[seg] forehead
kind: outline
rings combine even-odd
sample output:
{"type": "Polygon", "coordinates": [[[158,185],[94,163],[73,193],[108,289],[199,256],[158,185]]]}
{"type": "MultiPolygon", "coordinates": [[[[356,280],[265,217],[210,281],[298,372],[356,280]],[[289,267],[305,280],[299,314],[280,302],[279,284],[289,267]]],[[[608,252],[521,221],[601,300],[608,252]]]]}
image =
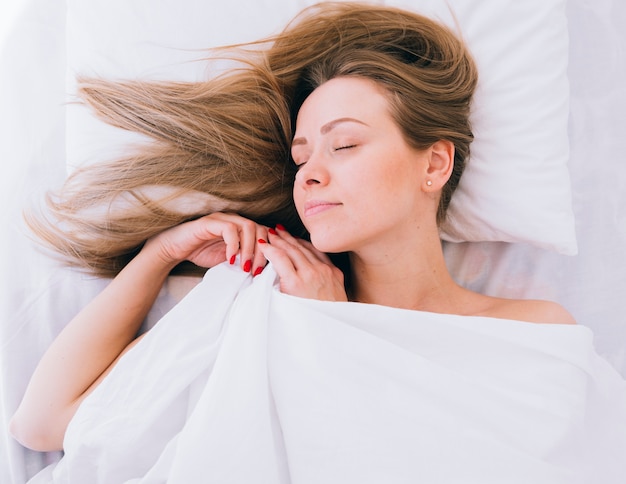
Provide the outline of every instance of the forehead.
{"type": "Polygon", "coordinates": [[[335,119],[348,117],[358,119],[367,122],[366,120],[374,121],[387,113],[389,108],[386,92],[382,87],[372,80],[356,77],[339,77],[326,82],[314,90],[304,102],[298,113],[296,125],[296,131],[310,125],[315,125],[319,127],[335,119]]]}

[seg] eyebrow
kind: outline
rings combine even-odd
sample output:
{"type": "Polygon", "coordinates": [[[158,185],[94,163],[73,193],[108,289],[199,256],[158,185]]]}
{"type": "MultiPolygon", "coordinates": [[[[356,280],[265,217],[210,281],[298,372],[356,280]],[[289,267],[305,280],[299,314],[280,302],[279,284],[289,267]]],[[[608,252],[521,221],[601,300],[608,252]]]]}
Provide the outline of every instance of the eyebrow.
{"type": "MultiPolygon", "coordinates": [[[[357,119],[348,117],[336,119],[327,123],[320,128],[320,132],[323,136],[328,133],[336,127],[341,124],[350,122],[355,123],[362,124],[360,125],[368,126],[366,123],[357,119]]],[[[298,137],[293,139],[291,146],[294,146],[306,144],[307,142],[306,138],[302,137],[298,137]]]]}

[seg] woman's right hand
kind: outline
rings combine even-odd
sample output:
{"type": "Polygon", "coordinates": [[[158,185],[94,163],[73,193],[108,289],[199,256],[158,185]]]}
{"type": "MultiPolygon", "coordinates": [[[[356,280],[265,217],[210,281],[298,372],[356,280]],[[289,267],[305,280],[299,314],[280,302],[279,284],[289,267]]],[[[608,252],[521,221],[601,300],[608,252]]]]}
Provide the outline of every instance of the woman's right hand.
{"type": "Polygon", "coordinates": [[[268,228],[236,214],[230,213],[216,212],[209,215],[173,227],[153,237],[146,242],[143,250],[155,252],[167,266],[172,268],[182,261],[189,261],[199,266],[209,268],[227,260],[234,264],[236,256],[240,255],[240,264],[245,272],[259,273],[267,262],[261,250],[257,250],[258,239],[267,239],[268,228]]]}

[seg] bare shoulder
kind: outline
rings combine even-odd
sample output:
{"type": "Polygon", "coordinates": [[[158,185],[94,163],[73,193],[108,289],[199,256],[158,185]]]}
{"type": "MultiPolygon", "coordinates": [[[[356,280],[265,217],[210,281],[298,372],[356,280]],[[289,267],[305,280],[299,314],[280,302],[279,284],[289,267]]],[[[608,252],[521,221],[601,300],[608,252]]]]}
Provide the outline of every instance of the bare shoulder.
{"type": "Polygon", "coordinates": [[[538,323],[561,324],[576,324],[574,317],[562,306],[555,302],[543,300],[521,300],[494,298],[493,303],[483,314],[486,316],[538,323]]]}

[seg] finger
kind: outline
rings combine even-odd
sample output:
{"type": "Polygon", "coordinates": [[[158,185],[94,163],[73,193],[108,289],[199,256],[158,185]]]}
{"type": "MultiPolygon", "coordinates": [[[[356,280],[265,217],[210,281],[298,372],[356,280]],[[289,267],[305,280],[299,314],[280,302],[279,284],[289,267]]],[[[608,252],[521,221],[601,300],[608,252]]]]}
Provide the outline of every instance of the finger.
{"type": "Polygon", "coordinates": [[[300,248],[285,243],[285,248],[280,248],[272,244],[261,244],[261,249],[272,264],[279,278],[281,292],[296,296],[322,300],[347,301],[342,272],[331,264],[327,264],[319,260],[312,264],[307,258],[300,248]]]}
{"type": "Polygon", "coordinates": [[[282,231],[273,234],[270,230],[270,243],[276,247],[286,251],[292,258],[296,269],[302,268],[306,263],[311,264],[319,263],[320,261],[324,262],[303,243],[305,241],[296,238],[282,231]]]}
{"type": "Polygon", "coordinates": [[[254,253],[257,225],[255,222],[235,214],[219,212],[215,212],[203,218],[206,224],[205,229],[209,238],[219,237],[223,239],[226,246],[225,256],[228,261],[233,264],[237,255],[240,254],[240,262],[241,266],[246,272],[250,272],[254,253]]]}
{"type": "Polygon", "coordinates": [[[239,225],[240,251],[240,262],[242,267],[245,272],[251,272],[257,240],[258,240],[257,233],[257,224],[247,219],[242,219],[238,221],[239,225]]]}
{"type": "Polygon", "coordinates": [[[325,253],[321,251],[314,247],[312,243],[306,240],[302,239],[297,239],[299,243],[308,249],[321,261],[325,263],[330,265],[334,265],[329,256],[325,253]]]}
{"type": "Polygon", "coordinates": [[[259,243],[259,249],[267,260],[270,261],[274,269],[281,280],[283,279],[290,278],[296,275],[296,270],[291,258],[285,251],[266,243],[259,243]]]}
{"type": "Polygon", "coordinates": [[[203,218],[204,224],[202,237],[208,240],[214,239],[218,237],[223,239],[225,246],[225,260],[234,260],[240,249],[240,240],[238,226],[232,222],[224,219],[219,216],[210,216],[203,218]]]}
{"type": "Polygon", "coordinates": [[[267,264],[267,260],[263,252],[260,247],[261,244],[267,243],[268,235],[268,228],[261,225],[257,225],[255,246],[254,255],[251,272],[255,276],[259,275],[267,264]]]}
{"type": "Polygon", "coordinates": [[[274,230],[270,229],[270,233],[278,236],[282,239],[294,245],[301,247],[305,247],[314,254],[321,260],[324,262],[330,263],[331,262],[327,255],[317,249],[308,241],[304,239],[291,235],[281,224],[277,224],[276,229],[274,230]]]}
{"type": "Polygon", "coordinates": [[[229,262],[234,263],[236,255],[240,254],[240,264],[243,270],[247,272],[252,272],[253,267],[263,266],[265,263],[262,254],[259,258],[255,255],[258,251],[256,250],[257,240],[261,237],[267,237],[266,228],[246,218],[236,214],[228,213],[216,213],[214,218],[224,223],[224,233],[231,237],[233,233],[231,227],[235,227],[233,242],[236,238],[236,244],[232,244],[227,255],[229,262]]]}
{"type": "Polygon", "coordinates": [[[277,224],[275,230],[273,230],[272,234],[275,235],[279,236],[283,239],[291,243],[292,243],[298,240],[298,239],[289,233],[285,227],[281,224],[277,224]]]}

